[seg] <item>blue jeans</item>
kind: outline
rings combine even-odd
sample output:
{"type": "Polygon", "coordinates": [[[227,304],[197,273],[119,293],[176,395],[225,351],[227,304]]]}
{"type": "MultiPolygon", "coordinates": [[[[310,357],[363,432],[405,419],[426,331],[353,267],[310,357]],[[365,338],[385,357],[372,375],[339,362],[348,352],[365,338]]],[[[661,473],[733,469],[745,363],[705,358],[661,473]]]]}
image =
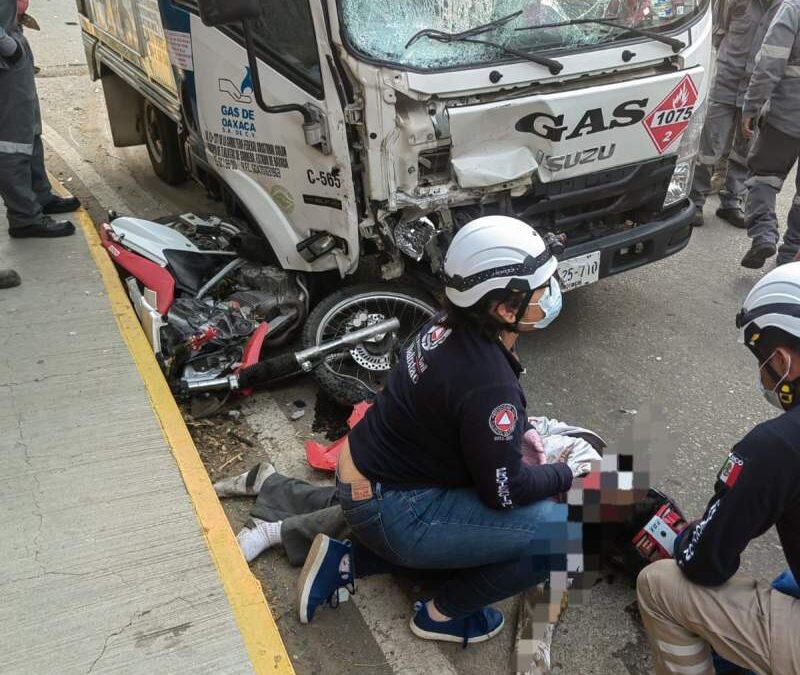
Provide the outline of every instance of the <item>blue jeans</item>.
{"type": "Polygon", "coordinates": [[[472,488],[404,490],[383,489],[380,483],[372,483],[373,496],[368,500],[353,501],[350,484],[339,482],[338,487],[339,500],[345,517],[354,535],[353,562],[357,577],[382,572],[397,572],[409,569],[454,570],[434,598],[435,606],[448,617],[464,617],[489,604],[525,591],[546,579],[550,570],[566,570],[567,553],[581,553],[581,528],[579,523],[568,523],[566,505],[547,500],[512,510],[494,510],[482,503],[472,488]]]}

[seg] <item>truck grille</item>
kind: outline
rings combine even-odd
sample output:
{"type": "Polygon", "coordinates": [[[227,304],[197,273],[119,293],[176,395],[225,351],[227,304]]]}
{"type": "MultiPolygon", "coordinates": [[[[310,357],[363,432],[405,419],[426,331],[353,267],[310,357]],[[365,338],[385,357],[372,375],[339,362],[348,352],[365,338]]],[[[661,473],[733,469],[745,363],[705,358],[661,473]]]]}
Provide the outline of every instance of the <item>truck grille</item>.
{"type": "Polygon", "coordinates": [[[515,216],[535,226],[558,233],[567,233],[573,243],[594,237],[601,233],[596,230],[617,229],[628,220],[632,226],[641,222],[662,210],[663,201],[675,167],[676,157],[672,156],[633,165],[619,167],[586,175],[554,182],[535,184],[526,195],[511,200],[512,211],[515,216]]]}

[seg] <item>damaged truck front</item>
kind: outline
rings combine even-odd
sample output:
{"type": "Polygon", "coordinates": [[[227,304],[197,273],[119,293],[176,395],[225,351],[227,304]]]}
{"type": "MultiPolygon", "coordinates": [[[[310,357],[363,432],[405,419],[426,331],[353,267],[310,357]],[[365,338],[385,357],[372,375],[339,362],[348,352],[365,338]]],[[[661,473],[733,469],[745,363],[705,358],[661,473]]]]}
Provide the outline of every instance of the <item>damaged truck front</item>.
{"type": "Polygon", "coordinates": [[[708,3],[691,0],[578,0],[427,2],[374,3],[369,0],[339,0],[328,13],[340,71],[354,92],[347,108],[369,205],[360,224],[362,235],[391,258],[393,266],[383,265],[384,276],[399,272],[403,263],[396,250],[417,261],[424,256],[436,271],[449,235],[478,214],[500,213],[521,218],[543,233],[554,233],[565,247],[560,272],[567,289],[668,256],[689,243],[693,208],[687,197],[704,116],[709,67],[711,22],[708,3]]]}

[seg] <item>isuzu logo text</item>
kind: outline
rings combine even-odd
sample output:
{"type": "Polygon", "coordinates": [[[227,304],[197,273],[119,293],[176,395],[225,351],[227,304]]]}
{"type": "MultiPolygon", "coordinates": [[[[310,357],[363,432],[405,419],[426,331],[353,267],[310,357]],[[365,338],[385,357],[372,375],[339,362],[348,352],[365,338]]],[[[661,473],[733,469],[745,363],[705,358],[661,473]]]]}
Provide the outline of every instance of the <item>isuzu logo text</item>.
{"type": "Polygon", "coordinates": [[[616,148],[616,143],[611,143],[566,154],[556,155],[547,154],[542,151],[538,151],[536,157],[538,164],[545,167],[550,173],[554,173],[564,170],[570,169],[578,165],[583,165],[595,162],[609,159],[614,155],[616,148]]]}

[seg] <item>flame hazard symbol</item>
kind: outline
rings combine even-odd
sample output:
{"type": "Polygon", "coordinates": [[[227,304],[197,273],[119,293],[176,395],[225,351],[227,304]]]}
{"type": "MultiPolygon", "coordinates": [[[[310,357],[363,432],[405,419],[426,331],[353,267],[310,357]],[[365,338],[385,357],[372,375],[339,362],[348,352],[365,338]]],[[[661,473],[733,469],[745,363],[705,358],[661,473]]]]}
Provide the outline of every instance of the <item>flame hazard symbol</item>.
{"type": "Polygon", "coordinates": [[[646,130],[659,153],[663,154],[683,133],[688,126],[695,109],[695,105],[698,98],[698,91],[691,77],[686,75],[643,121],[646,130]]]}

